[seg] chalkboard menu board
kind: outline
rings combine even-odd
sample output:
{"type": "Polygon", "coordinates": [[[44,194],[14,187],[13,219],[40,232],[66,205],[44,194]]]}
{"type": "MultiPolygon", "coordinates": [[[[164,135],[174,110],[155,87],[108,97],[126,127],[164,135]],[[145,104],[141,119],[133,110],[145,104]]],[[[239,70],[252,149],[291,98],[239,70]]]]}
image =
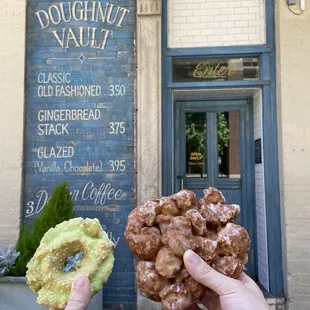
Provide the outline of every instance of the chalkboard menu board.
{"type": "Polygon", "coordinates": [[[132,309],[135,298],[133,260],[123,236],[127,215],[133,207],[134,165],[134,67],[135,0],[93,1],[68,1],[28,0],[27,5],[26,109],[24,171],[23,219],[31,222],[42,210],[56,184],[67,181],[74,202],[74,206],[77,216],[98,218],[111,238],[116,244],[116,260],[115,267],[104,294],[104,309],[132,309]]]}

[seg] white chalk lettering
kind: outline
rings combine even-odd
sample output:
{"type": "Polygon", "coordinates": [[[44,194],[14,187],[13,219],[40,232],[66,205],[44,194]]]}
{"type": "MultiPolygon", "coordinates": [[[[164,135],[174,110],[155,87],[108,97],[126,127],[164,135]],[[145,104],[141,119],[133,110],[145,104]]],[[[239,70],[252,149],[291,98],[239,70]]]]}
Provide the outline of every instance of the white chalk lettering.
{"type": "Polygon", "coordinates": [[[111,85],[109,86],[110,90],[109,96],[124,96],[126,92],[126,88],[125,85],[121,85],[117,84],[115,85],[111,85]]]}
{"type": "Polygon", "coordinates": [[[116,25],[117,27],[121,27],[123,23],[125,16],[131,11],[127,9],[110,3],[105,3],[105,7],[102,2],[98,1],[77,1],[71,2],[69,2],[56,4],[51,6],[46,10],[40,10],[34,13],[36,14],[42,30],[50,26],[57,25],[62,21],[67,23],[73,21],[89,21],[109,24],[112,25],[116,25]]]}
{"type": "Polygon", "coordinates": [[[41,84],[67,84],[71,83],[71,73],[64,73],[58,72],[60,73],[39,73],[38,76],[38,83],[41,84]]]}
{"type": "Polygon", "coordinates": [[[66,161],[64,164],[64,172],[71,173],[84,173],[103,172],[103,165],[101,161],[99,161],[99,164],[93,163],[95,162],[91,163],[88,161],[86,161],[86,164],[82,166],[80,165],[74,165],[72,161],[66,161]]]}
{"type": "Polygon", "coordinates": [[[99,30],[95,27],[79,27],[78,32],[71,28],[63,28],[61,34],[56,30],[52,31],[57,41],[62,48],[77,47],[89,47],[104,50],[107,42],[108,38],[113,35],[113,30],[103,29],[99,30]]]}
{"type": "Polygon", "coordinates": [[[53,161],[51,165],[47,165],[43,162],[36,161],[35,163],[34,161],[34,167],[35,173],[60,173],[62,172],[60,167],[57,165],[56,161],[53,161]]]}
{"type": "Polygon", "coordinates": [[[125,132],[125,122],[109,122],[110,129],[109,134],[124,134],[125,132]]]}
{"type": "MultiPolygon", "coordinates": [[[[92,208],[103,206],[107,208],[106,203],[112,200],[119,201],[126,199],[126,194],[120,189],[117,190],[112,187],[110,183],[102,183],[97,187],[93,182],[89,182],[83,186],[81,190],[75,190],[70,192],[71,197],[74,202],[85,201],[93,202],[92,208]]],[[[38,199],[36,201],[32,200],[27,202],[26,215],[28,217],[30,217],[41,212],[43,209],[49,198],[48,192],[45,190],[41,190],[36,193],[35,197],[38,199]]],[[[101,209],[95,209],[101,212],[101,209]]]]}
{"type": "Polygon", "coordinates": [[[70,146],[65,146],[61,147],[39,147],[37,151],[37,156],[39,159],[60,158],[70,158],[74,156],[74,148],[70,146]]]}
{"type": "Polygon", "coordinates": [[[38,88],[38,92],[37,90],[38,96],[39,97],[52,97],[54,92],[53,87],[49,85],[39,85],[38,88]]]}
{"type": "Polygon", "coordinates": [[[101,115],[101,111],[98,109],[57,109],[53,110],[39,110],[38,113],[38,121],[43,122],[50,122],[54,121],[58,122],[65,121],[96,121],[100,119],[101,115]]]}
{"type": "Polygon", "coordinates": [[[109,163],[110,167],[110,171],[114,171],[112,172],[119,171],[124,172],[126,169],[125,160],[110,160],[109,163]]]}
{"type": "Polygon", "coordinates": [[[35,13],[40,23],[41,27],[41,29],[44,29],[48,27],[50,23],[50,21],[49,16],[47,12],[43,10],[40,10],[35,13]]]}
{"type": "Polygon", "coordinates": [[[69,133],[67,129],[68,123],[64,124],[51,124],[47,123],[45,124],[39,124],[38,127],[38,134],[39,136],[48,135],[62,135],[69,134],[69,133]]]}
{"type": "Polygon", "coordinates": [[[49,7],[48,11],[51,22],[56,25],[60,23],[62,19],[61,18],[61,14],[59,9],[58,6],[54,5],[53,5],[49,7]]]}
{"type": "Polygon", "coordinates": [[[102,229],[105,231],[111,241],[115,243],[115,245],[116,247],[120,239],[120,237],[116,238],[113,236],[113,232],[109,232],[107,227],[103,224],[101,224],[102,229]]]}
{"type": "Polygon", "coordinates": [[[55,86],[55,96],[58,97],[83,97],[87,96],[92,97],[97,97],[101,96],[102,90],[101,91],[101,86],[97,85],[69,85],[64,86],[62,85],[59,85],[55,86]]]}
{"type": "MultiPolygon", "coordinates": [[[[96,22],[102,24],[113,25],[116,27],[122,27],[126,15],[130,12],[128,9],[109,3],[105,3],[105,5],[99,1],[75,1],[73,2],[61,3],[52,5],[45,10],[40,10],[35,13],[42,30],[51,26],[59,25],[62,22],[66,23],[79,21],[80,22],[96,22]]],[[[61,30],[55,30],[51,31],[60,46],[65,49],[71,47],[88,47],[96,49],[105,50],[107,41],[111,37],[113,36],[113,30],[103,28],[99,29],[96,27],[82,27],[74,28],[66,27],[61,30]]]]}
{"type": "Polygon", "coordinates": [[[115,247],[117,246],[120,239],[120,237],[115,238],[113,235],[113,232],[106,232],[109,238],[115,245],[115,247]]]}
{"type": "Polygon", "coordinates": [[[126,194],[121,195],[122,191],[120,190],[116,191],[116,190],[112,188],[110,183],[104,184],[106,183],[102,183],[99,188],[95,187],[94,182],[90,182],[85,185],[85,186],[82,192],[81,200],[90,200],[94,201],[94,204],[97,204],[104,205],[107,199],[110,200],[114,199],[117,200],[121,200],[125,195],[126,194]],[[119,199],[115,198],[119,196],[120,197],[119,199]]]}
{"type": "Polygon", "coordinates": [[[49,197],[47,191],[43,190],[41,190],[37,192],[35,196],[38,199],[35,201],[31,201],[27,202],[26,215],[26,217],[30,217],[41,212],[43,209],[48,200],[49,197]]]}
{"type": "Polygon", "coordinates": [[[37,91],[38,97],[53,97],[51,96],[60,97],[97,97],[101,96],[102,92],[102,89],[100,85],[54,85],[56,86],[48,85],[42,85],[42,84],[38,86],[38,90],[37,91]]]}

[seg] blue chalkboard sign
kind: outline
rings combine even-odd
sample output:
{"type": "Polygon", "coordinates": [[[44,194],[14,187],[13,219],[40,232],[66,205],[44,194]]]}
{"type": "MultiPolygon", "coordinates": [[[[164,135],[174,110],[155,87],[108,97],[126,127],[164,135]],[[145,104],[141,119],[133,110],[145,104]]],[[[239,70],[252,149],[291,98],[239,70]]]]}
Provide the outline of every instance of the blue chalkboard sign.
{"type": "Polygon", "coordinates": [[[127,215],[133,207],[134,194],[134,69],[135,0],[91,1],[68,1],[28,0],[27,5],[27,53],[26,76],[26,118],[24,176],[23,219],[29,222],[41,212],[55,185],[66,180],[69,186],[77,216],[98,218],[111,238],[116,244],[116,261],[114,270],[108,284],[104,290],[103,309],[134,309],[135,298],[133,258],[123,237],[127,215]]]}

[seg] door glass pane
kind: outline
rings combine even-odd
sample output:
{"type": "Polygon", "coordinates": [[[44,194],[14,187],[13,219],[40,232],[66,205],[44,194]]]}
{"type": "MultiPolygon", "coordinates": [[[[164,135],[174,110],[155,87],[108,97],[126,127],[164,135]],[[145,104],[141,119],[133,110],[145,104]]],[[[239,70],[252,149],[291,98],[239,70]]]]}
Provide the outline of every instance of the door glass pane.
{"type": "Polygon", "coordinates": [[[173,58],[173,82],[203,82],[222,81],[245,80],[257,80],[260,78],[259,71],[260,66],[258,57],[246,57],[242,58],[197,58],[187,59],[173,58]]]}
{"type": "Polygon", "coordinates": [[[240,131],[239,116],[239,112],[235,111],[229,112],[217,112],[217,126],[218,158],[218,178],[240,178],[240,131]]]}
{"type": "Polygon", "coordinates": [[[186,113],[186,177],[207,177],[207,160],[206,151],[207,147],[206,136],[207,127],[206,120],[206,112],[199,112],[195,113],[186,113]]]}

